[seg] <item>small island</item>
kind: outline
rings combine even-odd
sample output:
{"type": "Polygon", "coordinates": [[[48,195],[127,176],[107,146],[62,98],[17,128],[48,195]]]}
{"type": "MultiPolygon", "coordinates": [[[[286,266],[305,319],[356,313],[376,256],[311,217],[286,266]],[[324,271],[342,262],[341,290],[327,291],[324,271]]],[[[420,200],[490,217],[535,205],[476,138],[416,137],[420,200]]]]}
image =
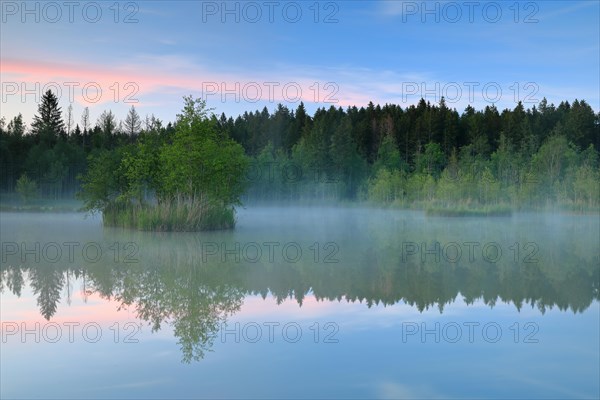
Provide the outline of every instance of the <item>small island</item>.
{"type": "Polygon", "coordinates": [[[84,209],[88,211],[102,211],[104,225],[136,228],[141,230],[158,231],[196,231],[232,228],[235,224],[235,205],[240,204],[240,196],[244,191],[243,178],[248,162],[242,146],[217,131],[215,119],[208,116],[205,101],[184,96],[185,106],[177,118],[174,131],[169,137],[162,137],[151,132],[141,136],[137,142],[121,146],[114,151],[104,150],[92,157],[88,171],[82,178],[82,189],[78,196],[85,204],[84,209]]]}

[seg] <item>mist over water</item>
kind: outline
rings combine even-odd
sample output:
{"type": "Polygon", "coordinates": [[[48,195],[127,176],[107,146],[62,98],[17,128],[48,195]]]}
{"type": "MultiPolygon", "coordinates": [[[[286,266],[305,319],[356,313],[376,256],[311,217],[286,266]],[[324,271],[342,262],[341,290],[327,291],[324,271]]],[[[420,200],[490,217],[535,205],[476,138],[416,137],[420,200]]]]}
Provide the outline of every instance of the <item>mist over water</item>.
{"type": "Polygon", "coordinates": [[[596,1],[223,1],[0,1],[0,399],[600,399],[600,35],[600,2],[596,1]]]}
{"type": "Polygon", "coordinates": [[[64,385],[71,385],[73,396],[87,397],[86,393],[104,393],[108,397],[168,397],[191,396],[261,397],[268,393],[283,397],[291,393],[301,397],[446,397],[472,395],[499,397],[595,397],[598,393],[599,322],[600,222],[597,216],[521,212],[508,217],[480,218],[427,217],[423,212],[331,206],[249,206],[238,210],[236,229],[194,233],[160,233],[102,227],[101,218],[77,213],[1,213],[2,258],[1,270],[3,341],[2,363],[15,366],[2,372],[2,397],[60,395],[64,385]],[[62,367],[41,377],[40,387],[21,387],[23,373],[39,373],[50,362],[62,367]],[[95,368],[81,369],[75,361],[83,357],[93,360],[95,368]],[[456,366],[451,371],[439,364],[440,357],[456,366]],[[227,385],[227,376],[236,376],[236,385],[227,385]],[[283,370],[294,364],[293,379],[283,370]]]}

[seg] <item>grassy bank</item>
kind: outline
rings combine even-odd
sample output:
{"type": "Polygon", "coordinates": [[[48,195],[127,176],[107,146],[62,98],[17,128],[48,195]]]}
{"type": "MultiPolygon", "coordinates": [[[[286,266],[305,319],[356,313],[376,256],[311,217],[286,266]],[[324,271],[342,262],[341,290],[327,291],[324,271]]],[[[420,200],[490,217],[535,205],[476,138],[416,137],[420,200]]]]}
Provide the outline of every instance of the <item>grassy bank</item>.
{"type": "Polygon", "coordinates": [[[422,205],[417,208],[423,209],[428,216],[457,217],[480,217],[509,216],[516,212],[544,212],[568,214],[583,215],[596,215],[600,214],[600,208],[582,204],[566,203],[549,203],[544,205],[534,206],[513,206],[505,204],[486,205],[460,204],[453,204],[441,205],[434,203],[422,205]]]}
{"type": "Polygon", "coordinates": [[[425,211],[426,215],[430,216],[453,217],[497,217],[512,216],[513,211],[510,207],[503,205],[497,205],[491,206],[491,205],[476,207],[468,207],[460,205],[462,206],[450,207],[431,206],[426,208],[425,211]]]}
{"type": "Polygon", "coordinates": [[[50,199],[38,198],[24,202],[17,193],[2,193],[0,196],[0,211],[3,212],[79,212],[83,206],[82,202],[73,198],[57,199],[50,199]]]}

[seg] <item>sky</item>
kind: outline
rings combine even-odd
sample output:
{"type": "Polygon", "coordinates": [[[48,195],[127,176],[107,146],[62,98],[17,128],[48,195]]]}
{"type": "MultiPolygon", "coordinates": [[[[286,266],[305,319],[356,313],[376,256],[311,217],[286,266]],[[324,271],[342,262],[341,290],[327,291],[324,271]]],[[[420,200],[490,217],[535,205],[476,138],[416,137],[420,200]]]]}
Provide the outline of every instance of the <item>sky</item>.
{"type": "Polygon", "coordinates": [[[344,107],[391,103],[406,107],[417,103],[421,97],[435,104],[444,96],[448,106],[462,112],[469,104],[479,110],[493,104],[500,109],[514,108],[519,100],[529,109],[545,97],[555,105],[565,100],[585,99],[596,111],[600,110],[600,2],[596,1],[311,1],[1,1],[0,49],[1,115],[7,122],[21,112],[27,124],[31,123],[42,93],[51,88],[58,96],[63,112],[72,103],[74,122],[81,124],[82,109],[89,107],[92,124],[104,110],[112,110],[121,121],[133,105],[142,117],[152,114],[166,122],[174,121],[186,95],[203,98],[215,113],[233,116],[267,107],[272,112],[279,102],[295,110],[302,100],[311,115],[318,107],[344,107]]]}

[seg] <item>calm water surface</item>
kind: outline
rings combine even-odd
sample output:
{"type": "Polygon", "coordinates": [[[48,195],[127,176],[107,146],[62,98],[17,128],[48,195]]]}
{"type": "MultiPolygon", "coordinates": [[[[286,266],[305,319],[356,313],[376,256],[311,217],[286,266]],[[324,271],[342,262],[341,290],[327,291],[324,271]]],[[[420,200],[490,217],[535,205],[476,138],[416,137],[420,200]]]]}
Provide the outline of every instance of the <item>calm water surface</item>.
{"type": "Polygon", "coordinates": [[[103,228],[99,218],[75,214],[1,213],[1,392],[1,398],[313,398],[447,398],[451,397],[504,398],[600,398],[600,254],[600,221],[598,217],[524,213],[502,218],[432,218],[417,212],[352,208],[250,207],[240,210],[235,231],[195,233],[150,233],[103,228]]]}

